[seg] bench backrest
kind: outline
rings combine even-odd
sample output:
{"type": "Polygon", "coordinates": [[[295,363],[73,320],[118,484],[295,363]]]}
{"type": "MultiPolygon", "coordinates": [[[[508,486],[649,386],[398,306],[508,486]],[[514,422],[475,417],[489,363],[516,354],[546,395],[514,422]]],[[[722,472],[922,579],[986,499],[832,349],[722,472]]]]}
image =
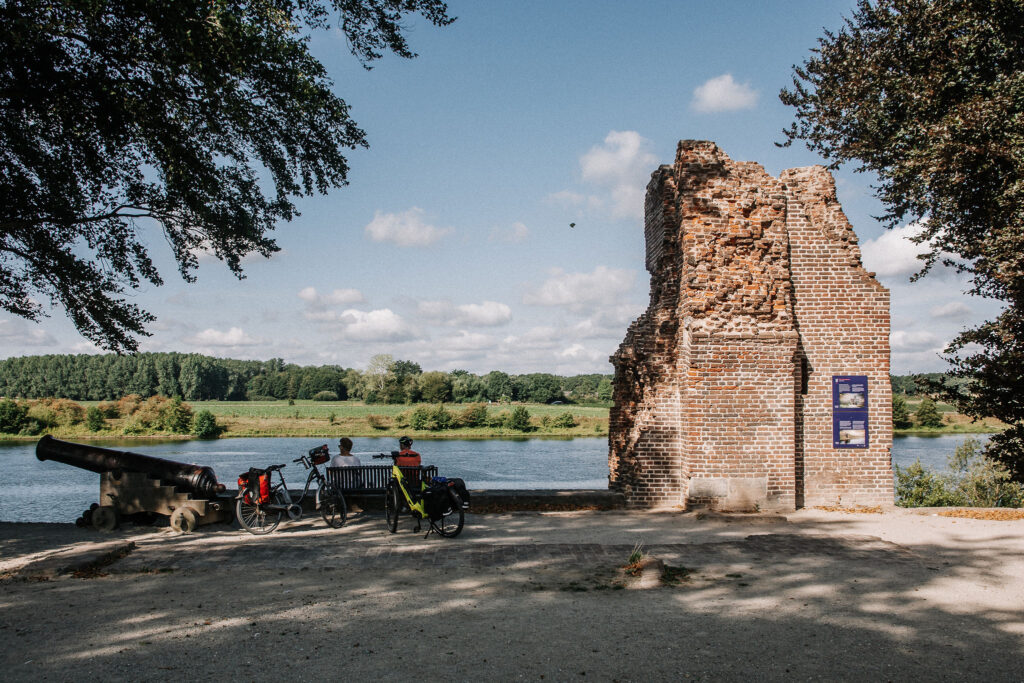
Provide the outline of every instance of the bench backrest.
{"type": "MultiPolygon", "coordinates": [[[[339,486],[345,492],[359,492],[363,493],[384,492],[387,484],[391,477],[392,465],[362,465],[353,467],[326,467],[326,474],[328,482],[339,486]]],[[[437,476],[437,467],[433,465],[417,467],[404,467],[400,468],[406,478],[424,478],[437,476]]]]}

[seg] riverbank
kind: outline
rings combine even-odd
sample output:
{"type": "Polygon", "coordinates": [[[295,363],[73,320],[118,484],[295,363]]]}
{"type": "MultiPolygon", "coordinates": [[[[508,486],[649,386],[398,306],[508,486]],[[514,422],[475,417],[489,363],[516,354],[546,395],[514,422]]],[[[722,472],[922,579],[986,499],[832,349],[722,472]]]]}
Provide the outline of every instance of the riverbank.
{"type": "Polygon", "coordinates": [[[382,669],[395,679],[711,680],[756,678],[760,680],[1017,680],[1024,655],[1024,523],[950,518],[895,509],[872,515],[806,509],[789,515],[702,515],[674,512],[593,512],[469,515],[463,535],[450,541],[412,533],[407,527],[389,535],[379,514],[356,515],[343,530],[327,530],[318,519],[284,524],[279,532],[262,538],[224,527],[206,527],[187,537],[152,531],[103,537],[68,525],[0,524],[4,550],[3,569],[106,541],[135,546],[111,553],[107,564],[74,576],[0,582],[0,629],[8,635],[0,659],[7,680],[76,679],[191,680],[201,678],[277,679],[282,671],[302,671],[301,677],[379,678],[382,669]],[[644,553],[670,568],[666,575],[627,580],[621,568],[639,542],[644,553]]]}
{"type": "MultiPolygon", "coordinates": [[[[208,411],[215,416],[222,438],[253,437],[300,437],[321,438],[396,437],[407,434],[415,439],[501,439],[523,437],[551,437],[556,438],[607,437],[609,408],[597,406],[530,404],[490,404],[474,407],[478,411],[471,421],[466,418],[470,405],[446,404],[439,420],[430,415],[424,421],[423,413],[434,413],[440,407],[429,405],[367,405],[360,402],[322,402],[297,400],[256,402],[199,401],[188,403],[194,413],[208,411]],[[526,411],[525,421],[515,427],[509,425],[512,414],[518,407],[526,411]]],[[[126,438],[194,438],[190,436],[157,430],[140,430],[130,417],[107,417],[99,429],[90,430],[84,422],[63,421],[49,426],[45,431],[57,438],[75,440],[126,438]]],[[[39,435],[1,435],[2,440],[36,440],[39,435]]],[[[79,402],[84,409],[99,402],[79,402]]]]}

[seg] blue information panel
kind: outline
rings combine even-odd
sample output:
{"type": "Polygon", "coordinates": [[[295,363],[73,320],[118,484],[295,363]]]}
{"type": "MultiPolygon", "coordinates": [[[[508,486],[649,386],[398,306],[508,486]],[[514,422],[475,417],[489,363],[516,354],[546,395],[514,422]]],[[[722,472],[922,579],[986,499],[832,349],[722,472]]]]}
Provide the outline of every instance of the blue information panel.
{"type": "Polygon", "coordinates": [[[833,428],[833,448],[867,448],[869,443],[868,412],[868,376],[852,375],[833,375],[832,380],[833,428]]]}

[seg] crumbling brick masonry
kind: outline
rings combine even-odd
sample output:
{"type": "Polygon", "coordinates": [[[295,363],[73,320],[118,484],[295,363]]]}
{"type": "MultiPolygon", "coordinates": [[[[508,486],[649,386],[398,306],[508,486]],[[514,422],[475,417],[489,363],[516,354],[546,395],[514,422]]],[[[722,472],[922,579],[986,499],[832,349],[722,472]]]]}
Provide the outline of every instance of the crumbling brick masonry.
{"type": "Polygon", "coordinates": [[[685,505],[727,510],[784,510],[817,505],[891,505],[893,500],[889,366],[889,294],[862,265],[856,236],[837,201],[833,177],[821,166],[791,169],[774,179],[756,162],[733,162],[712,141],[680,141],[674,165],[659,167],[648,184],[645,211],[646,265],[651,275],[651,305],[631,326],[614,357],[615,378],[609,440],[610,485],[635,506],[685,505]],[[833,376],[867,376],[868,445],[860,448],[833,447],[833,376]]]}

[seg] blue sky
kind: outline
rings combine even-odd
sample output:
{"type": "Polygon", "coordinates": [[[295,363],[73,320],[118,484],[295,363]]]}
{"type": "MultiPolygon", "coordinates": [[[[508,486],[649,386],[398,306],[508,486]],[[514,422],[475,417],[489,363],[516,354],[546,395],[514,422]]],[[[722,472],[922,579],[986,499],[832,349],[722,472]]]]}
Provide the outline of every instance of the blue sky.
{"type": "MultiPolygon", "coordinates": [[[[792,115],[776,96],[825,28],[837,28],[853,1],[597,2],[488,1],[448,3],[457,23],[443,30],[415,21],[408,26],[414,61],[387,57],[366,72],[336,32],[314,34],[311,49],[325,63],[356,121],[366,130],[371,148],[351,153],[350,186],[299,202],[302,215],[274,231],[282,253],[245,262],[247,278],[238,282],[215,258],[203,259],[197,284],[182,283],[158,232],[148,241],[167,284],[133,293],[132,300],[159,316],[140,348],[149,351],[194,351],[212,355],[363,368],[379,352],[418,362],[427,370],[581,373],[612,371],[608,360],[632,320],[647,306],[649,279],[643,265],[642,204],[646,181],[659,164],[671,162],[679,138],[713,139],[732,159],[758,161],[774,176],[784,169],[821,162],[802,147],[776,148],[792,115]]],[[[869,176],[843,168],[836,174],[840,201],[860,237],[865,263],[892,291],[892,369],[897,373],[942,370],[938,352],[958,330],[995,315],[996,305],[961,295],[964,283],[945,271],[911,286],[915,247],[904,238],[913,226],[886,233],[872,216],[883,212],[872,196],[869,176]]],[[[96,352],[57,311],[39,325],[0,313],[0,355],[96,352]]]]}

